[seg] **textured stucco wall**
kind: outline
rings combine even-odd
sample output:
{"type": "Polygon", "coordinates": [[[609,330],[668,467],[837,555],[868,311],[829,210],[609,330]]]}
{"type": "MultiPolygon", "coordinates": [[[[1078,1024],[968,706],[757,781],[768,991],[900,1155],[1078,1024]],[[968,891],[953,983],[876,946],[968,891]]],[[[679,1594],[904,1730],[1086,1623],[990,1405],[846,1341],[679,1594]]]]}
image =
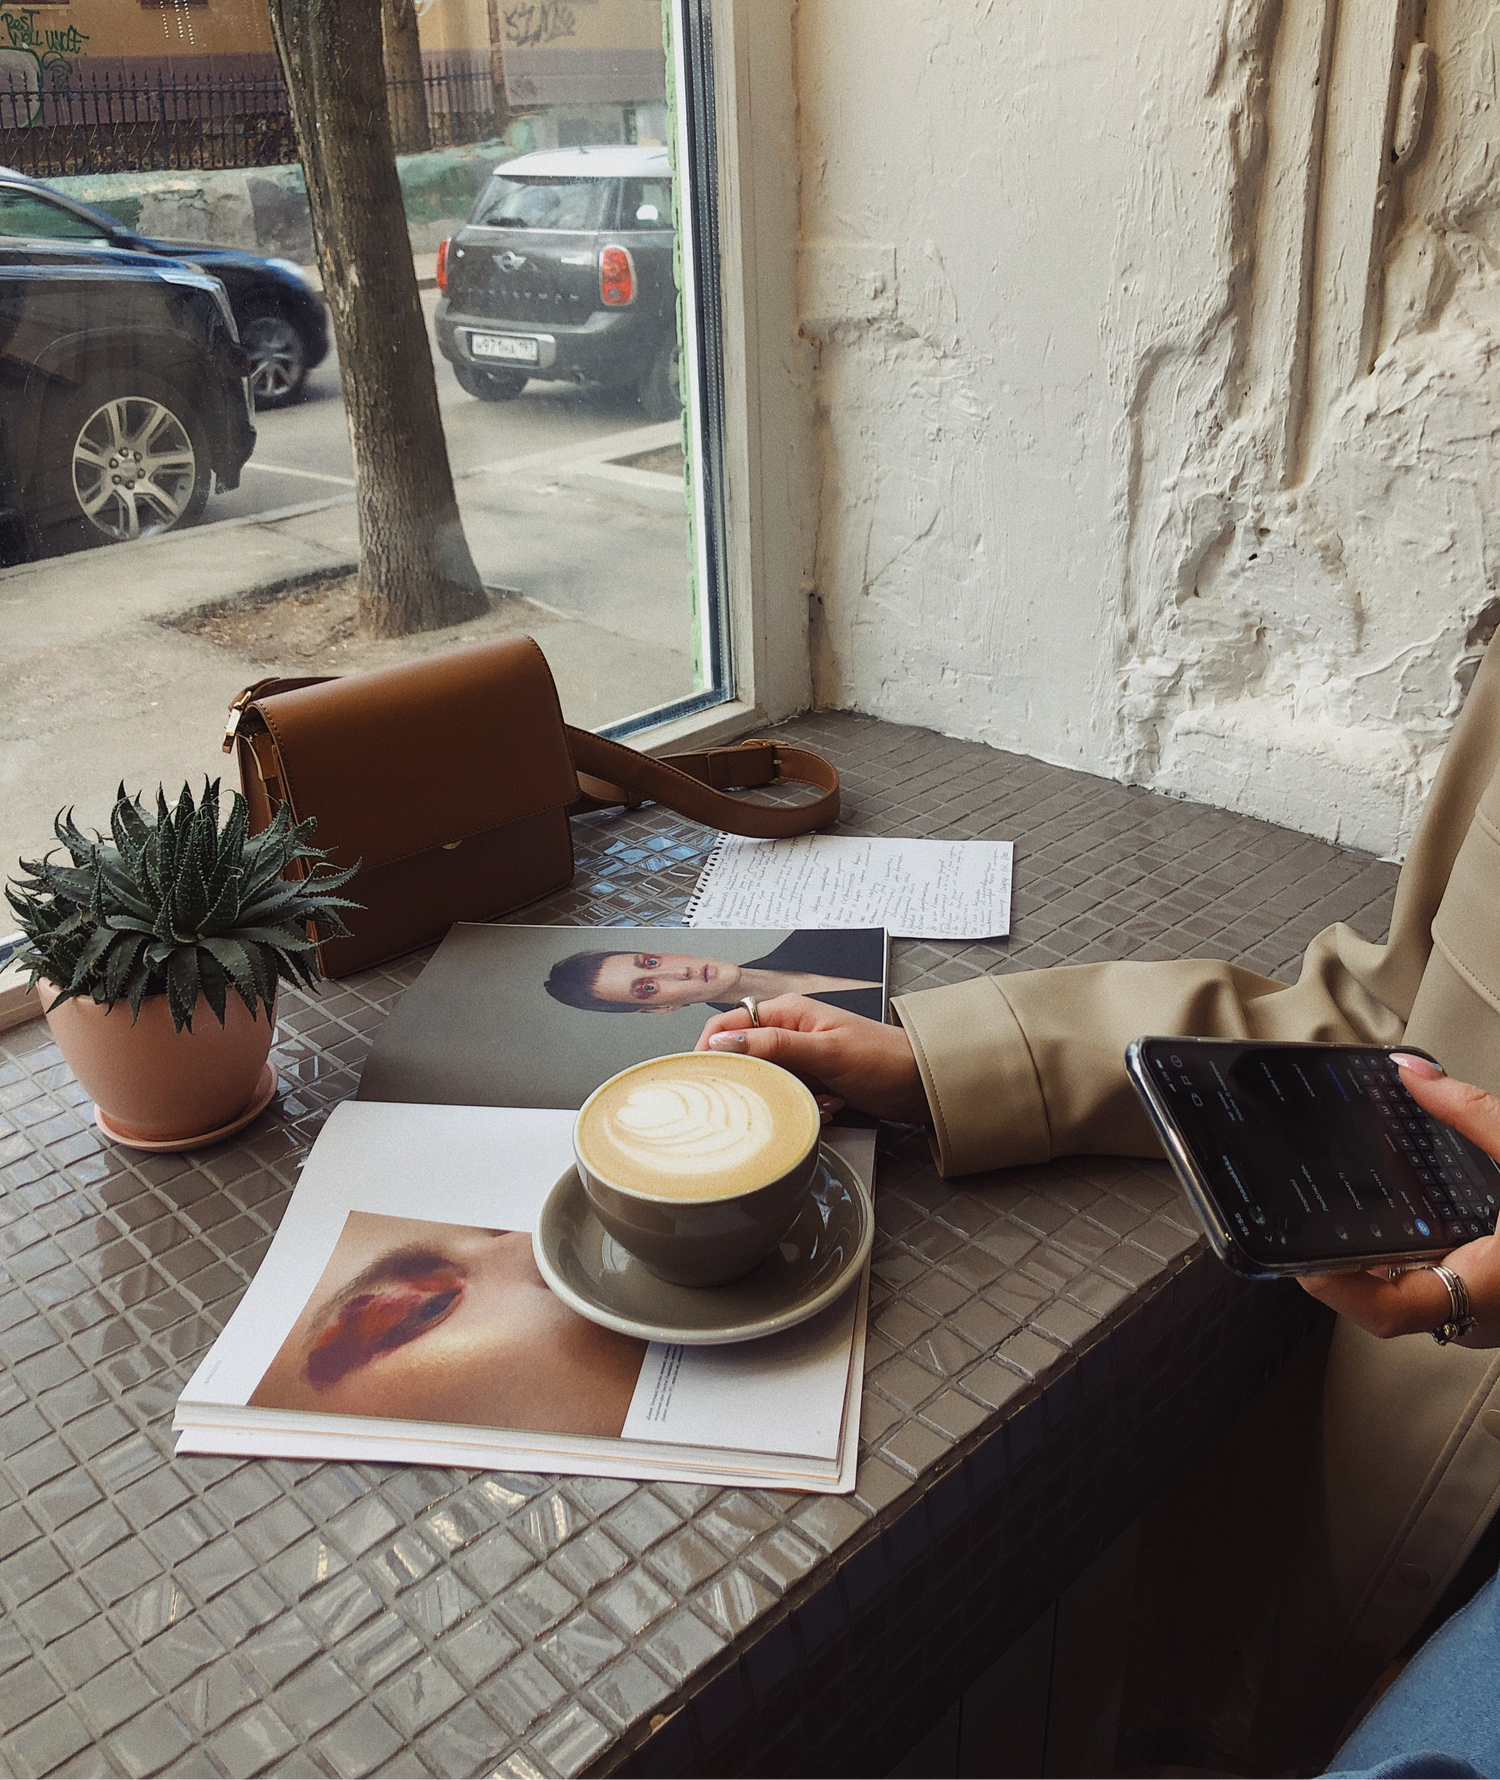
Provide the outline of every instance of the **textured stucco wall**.
{"type": "Polygon", "coordinates": [[[1216,802],[1384,852],[1402,849],[1496,607],[1500,349],[1500,9],[1482,0],[1071,0],[802,0],[797,22],[803,333],[814,342],[823,469],[813,627],[818,697],[1216,802]]]}

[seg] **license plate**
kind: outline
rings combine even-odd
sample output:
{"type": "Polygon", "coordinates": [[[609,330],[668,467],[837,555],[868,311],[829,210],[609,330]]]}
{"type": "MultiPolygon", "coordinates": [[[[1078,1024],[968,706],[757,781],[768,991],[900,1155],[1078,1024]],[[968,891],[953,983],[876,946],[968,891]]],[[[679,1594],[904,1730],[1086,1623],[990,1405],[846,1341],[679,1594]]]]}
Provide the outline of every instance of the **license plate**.
{"type": "Polygon", "coordinates": [[[533,338],[474,333],[470,337],[471,351],[476,358],[488,358],[531,363],[537,362],[539,355],[539,342],[533,338]]]}

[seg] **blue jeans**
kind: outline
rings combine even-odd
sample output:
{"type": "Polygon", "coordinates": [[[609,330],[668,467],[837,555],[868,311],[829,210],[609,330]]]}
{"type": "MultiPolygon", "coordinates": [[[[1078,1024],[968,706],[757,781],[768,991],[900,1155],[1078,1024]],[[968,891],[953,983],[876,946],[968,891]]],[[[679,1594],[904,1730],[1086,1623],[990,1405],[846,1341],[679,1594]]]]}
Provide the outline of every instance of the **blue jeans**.
{"type": "Polygon", "coordinates": [[[1342,1780],[1383,1780],[1387,1776],[1500,1776],[1500,1580],[1498,1576],[1485,1585],[1470,1603],[1443,1624],[1361,1722],[1335,1758],[1330,1775],[1342,1780]]]}

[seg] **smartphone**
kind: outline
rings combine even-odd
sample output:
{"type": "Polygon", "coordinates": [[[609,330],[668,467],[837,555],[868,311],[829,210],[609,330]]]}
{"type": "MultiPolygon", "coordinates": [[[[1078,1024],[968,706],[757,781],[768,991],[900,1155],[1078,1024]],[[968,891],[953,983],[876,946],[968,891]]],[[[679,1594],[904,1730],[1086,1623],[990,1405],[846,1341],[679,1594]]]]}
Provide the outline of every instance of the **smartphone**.
{"type": "Polygon", "coordinates": [[[1405,1090],[1389,1051],[1378,1047],[1144,1037],[1128,1047],[1127,1070],[1219,1257],[1238,1274],[1264,1278],[1432,1259],[1495,1229],[1500,1203],[1500,1166],[1474,1144],[1426,1113],[1405,1090]]]}

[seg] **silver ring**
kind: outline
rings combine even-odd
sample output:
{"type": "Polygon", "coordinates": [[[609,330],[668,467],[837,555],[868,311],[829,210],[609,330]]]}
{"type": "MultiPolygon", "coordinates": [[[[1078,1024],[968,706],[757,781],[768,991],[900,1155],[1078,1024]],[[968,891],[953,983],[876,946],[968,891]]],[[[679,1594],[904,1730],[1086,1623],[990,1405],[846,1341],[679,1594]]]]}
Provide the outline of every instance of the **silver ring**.
{"type": "Polygon", "coordinates": [[[1473,1315],[1465,1283],[1454,1271],[1442,1264],[1432,1264],[1430,1268],[1443,1282],[1449,1293],[1451,1317],[1432,1332],[1436,1342],[1441,1345],[1460,1339],[1476,1326],[1477,1320],[1473,1315]]]}
{"type": "Polygon", "coordinates": [[[762,1023],[759,1016],[759,1005],[758,998],[753,995],[748,995],[741,998],[740,1004],[749,1012],[752,1027],[760,1028],[762,1023]]]}

